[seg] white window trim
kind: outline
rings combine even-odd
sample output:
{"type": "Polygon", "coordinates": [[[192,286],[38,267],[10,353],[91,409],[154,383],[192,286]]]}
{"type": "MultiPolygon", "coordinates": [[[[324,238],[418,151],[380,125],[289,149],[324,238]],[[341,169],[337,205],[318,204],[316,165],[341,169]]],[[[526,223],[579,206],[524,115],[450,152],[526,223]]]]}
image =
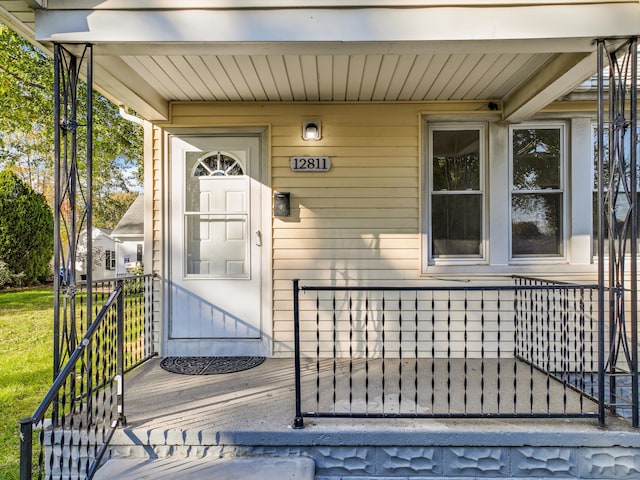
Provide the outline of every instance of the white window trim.
{"type": "Polygon", "coordinates": [[[105,269],[109,271],[117,269],[116,268],[116,257],[115,250],[111,250],[107,249],[105,252],[105,269]]]}
{"type": "Polygon", "coordinates": [[[568,262],[568,245],[569,235],[568,228],[570,216],[568,198],[569,194],[567,186],[568,176],[568,140],[567,135],[568,127],[566,122],[545,122],[544,121],[510,125],[508,132],[508,150],[509,183],[508,194],[505,200],[508,204],[508,227],[509,265],[556,264],[568,262]],[[561,188],[550,190],[550,192],[562,191],[562,221],[560,226],[562,230],[561,239],[561,255],[553,256],[514,257],[512,250],[512,210],[511,206],[513,190],[513,130],[528,129],[543,129],[559,128],[561,137],[560,162],[560,180],[561,188]]]}
{"type": "Polygon", "coordinates": [[[488,244],[487,239],[488,205],[487,178],[486,171],[488,163],[487,139],[488,129],[486,122],[447,122],[424,123],[423,133],[424,145],[424,152],[422,161],[423,169],[422,179],[424,196],[423,203],[425,213],[420,217],[423,223],[422,246],[422,273],[428,273],[430,268],[445,266],[457,266],[488,265],[488,244]],[[431,166],[432,154],[432,134],[433,130],[478,130],[480,143],[480,193],[482,197],[482,208],[483,214],[481,238],[482,255],[478,256],[456,257],[440,257],[434,258],[432,250],[432,229],[431,212],[433,179],[431,166]]]}

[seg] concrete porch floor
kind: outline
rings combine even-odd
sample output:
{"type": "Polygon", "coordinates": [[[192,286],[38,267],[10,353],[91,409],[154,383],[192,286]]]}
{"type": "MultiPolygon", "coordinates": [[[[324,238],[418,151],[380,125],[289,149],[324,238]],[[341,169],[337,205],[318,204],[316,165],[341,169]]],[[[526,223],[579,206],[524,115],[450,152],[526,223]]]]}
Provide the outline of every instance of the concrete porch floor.
{"type": "MultiPolygon", "coordinates": [[[[220,375],[193,376],[168,373],[161,368],[159,359],[154,359],[125,377],[125,411],[128,425],[117,432],[112,442],[111,457],[143,461],[181,457],[197,462],[232,457],[308,457],[315,461],[315,478],[319,480],[381,478],[508,478],[529,477],[547,478],[640,478],[640,432],[630,427],[627,421],[610,416],[605,427],[600,427],[594,419],[375,419],[305,418],[305,428],[297,431],[291,427],[295,412],[293,359],[267,359],[261,366],[242,372],[220,375]]],[[[307,372],[302,382],[315,382],[313,376],[307,372]]]]}

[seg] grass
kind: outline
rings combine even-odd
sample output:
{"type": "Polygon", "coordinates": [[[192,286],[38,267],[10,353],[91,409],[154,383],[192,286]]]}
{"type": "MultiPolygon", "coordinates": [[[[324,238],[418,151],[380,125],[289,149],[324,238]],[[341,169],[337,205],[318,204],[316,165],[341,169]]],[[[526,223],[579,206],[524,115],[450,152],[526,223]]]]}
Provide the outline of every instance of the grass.
{"type": "Polygon", "coordinates": [[[0,480],[17,480],[19,476],[19,419],[31,416],[51,384],[52,377],[53,305],[53,290],[44,288],[15,292],[0,292],[0,480]]]}

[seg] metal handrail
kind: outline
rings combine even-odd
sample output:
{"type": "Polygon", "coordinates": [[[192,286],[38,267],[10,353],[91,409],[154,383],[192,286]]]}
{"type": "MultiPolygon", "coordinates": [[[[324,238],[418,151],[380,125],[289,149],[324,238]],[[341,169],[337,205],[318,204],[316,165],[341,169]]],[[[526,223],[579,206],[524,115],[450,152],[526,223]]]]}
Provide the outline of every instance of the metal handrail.
{"type": "Polygon", "coordinates": [[[89,344],[91,339],[103,320],[113,303],[123,290],[123,286],[120,282],[116,288],[110,295],[95,320],[88,329],[84,337],[63,368],[57,376],[55,380],[39,406],[35,411],[32,417],[34,423],[40,422],[44,417],[46,410],[50,405],[59,391],[67,377],[72,373],[76,363],[89,344]]]}
{"type": "MultiPolygon", "coordinates": [[[[133,365],[125,359],[125,343],[128,334],[124,330],[130,325],[124,298],[128,296],[126,284],[129,281],[143,281],[145,292],[150,293],[153,288],[152,282],[156,275],[122,277],[111,280],[94,281],[92,284],[112,285],[112,289],[94,320],[87,328],[81,340],[73,351],[69,353],[67,361],[57,374],[51,386],[31,417],[20,419],[20,480],[31,480],[33,473],[33,440],[34,428],[44,423],[47,412],[52,410],[52,426],[51,435],[56,436],[55,429],[61,427],[66,428],[65,417],[60,418],[57,412],[61,398],[71,398],[72,404],[87,405],[86,414],[93,416],[91,404],[94,395],[110,386],[117,386],[117,392],[111,394],[117,408],[114,419],[104,418],[101,443],[92,443],[94,455],[83,469],[87,479],[91,479],[101,463],[117,426],[125,426],[123,377],[129,371],[156,355],[147,345],[140,356],[133,356],[133,365]],[[91,362],[91,345],[101,341],[104,346],[104,341],[110,342],[110,367],[101,373],[101,377],[96,384],[87,383],[86,389],[67,397],[61,397],[65,385],[73,385],[79,362],[91,362]]],[[[87,425],[99,425],[91,417],[83,418],[87,425]]],[[[143,319],[143,324],[145,331],[150,320],[145,312],[143,319]]],[[[145,346],[149,341],[153,346],[153,336],[151,332],[151,338],[144,334],[145,346]]],[[[145,305],[153,300],[152,292],[149,297],[145,294],[145,305]]],[[[40,468],[44,468],[42,450],[39,458],[40,468]]],[[[87,370],[86,375],[92,374],[87,370]]],[[[93,368],[87,364],[88,369],[93,368]]]]}
{"type": "MultiPolygon", "coordinates": [[[[53,402],[67,379],[74,371],[76,364],[90,343],[95,333],[101,325],[106,315],[113,305],[114,301],[118,300],[118,326],[121,327],[123,314],[122,303],[123,282],[119,281],[116,287],[112,292],[96,317],[95,321],[91,323],[78,347],[71,355],[66,364],[59,373],[44,398],[31,417],[24,418],[19,421],[21,430],[20,437],[20,480],[30,480],[32,475],[32,449],[33,427],[43,421],[46,412],[53,402]]],[[[103,451],[101,456],[94,461],[87,478],[91,478],[104,454],[103,451]]],[[[117,421],[110,428],[115,429],[124,416],[119,416],[117,421]]],[[[118,328],[119,346],[123,343],[120,340],[122,328],[118,328]]]]}

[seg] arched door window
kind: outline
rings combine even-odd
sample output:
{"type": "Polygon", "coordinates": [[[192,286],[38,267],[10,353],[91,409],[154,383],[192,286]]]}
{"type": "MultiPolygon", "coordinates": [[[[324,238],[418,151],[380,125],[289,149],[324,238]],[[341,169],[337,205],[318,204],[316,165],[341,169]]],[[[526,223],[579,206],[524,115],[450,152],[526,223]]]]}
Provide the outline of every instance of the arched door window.
{"type": "Polygon", "coordinates": [[[240,176],[244,175],[244,169],[239,159],[227,152],[218,151],[216,152],[210,152],[200,157],[194,166],[191,176],[198,177],[210,177],[233,176],[240,176]]]}

